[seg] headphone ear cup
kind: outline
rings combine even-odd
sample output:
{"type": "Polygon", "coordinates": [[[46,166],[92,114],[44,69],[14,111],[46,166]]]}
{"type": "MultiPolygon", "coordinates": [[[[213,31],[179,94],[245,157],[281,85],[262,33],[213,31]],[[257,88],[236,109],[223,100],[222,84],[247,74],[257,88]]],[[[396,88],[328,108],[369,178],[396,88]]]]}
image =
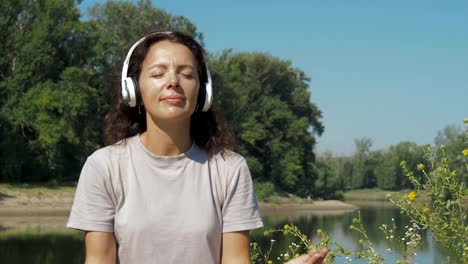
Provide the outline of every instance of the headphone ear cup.
{"type": "Polygon", "coordinates": [[[206,98],[206,89],[204,85],[200,86],[200,87],[197,99],[197,104],[195,112],[196,111],[201,111],[204,105],[206,98]]]}
{"type": "Polygon", "coordinates": [[[122,88],[121,92],[123,101],[129,106],[131,107],[135,107],[137,105],[140,95],[138,88],[136,84],[132,78],[128,77],[127,77],[123,80],[122,84],[122,88]]]}
{"type": "Polygon", "coordinates": [[[131,78],[133,85],[135,93],[135,106],[142,104],[143,104],[141,96],[141,93],[139,88],[138,83],[135,79],[131,78]]]}
{"type": "Polygon", "coordinates": [[[212,82],[210,71],[207,68],[207,81],[204,87],[204,99],[202,107],[202,111],[205,112],[207,112],[211,107],[213,99],[212,82]]]}

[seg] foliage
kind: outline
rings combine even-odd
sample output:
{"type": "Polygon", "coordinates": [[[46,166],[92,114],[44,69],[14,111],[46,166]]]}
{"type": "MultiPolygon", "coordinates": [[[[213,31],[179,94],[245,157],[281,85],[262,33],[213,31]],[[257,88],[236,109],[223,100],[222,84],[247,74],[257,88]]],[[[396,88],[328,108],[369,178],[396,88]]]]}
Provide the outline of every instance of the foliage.
{"type": "MultiPolygon", "coordinates": [[[[414,222],[411,227],[405,225],[406,231],[404,237],[398,237],[396,234],[397,227],[393,218],[392,219],[392,226],[389,228],[385,223],[378,228],[385,233],[387,240],[391,241],[396,241],[400,248],[400,252],[403,252],[403,263],[412,263],[412,259],[416,254],[417,250],[421,243],[421,236],[419,233],[420,227],[414,222]]],[[[391,250],[389,247],[388,251],[391,252],[391,250]]]]}
{"type": "MultiPolygon", "coordinates": [[[[389,198],[401,211],[409,216],[413,222],[424,228],[429,228],[435,240],[454,251],[462,262],[468,262],[468,232],[467,215],[463,205],[464,197],[466,189],[463,183],[457,180],[457,172],[451,169],[444,145],[441,146],[439,151],[435,151],[429,146],[427,146],[426,153],[426,159],[430,165],[427,169],[423,164],[419,164],[417,168],[420,173],[416,174],[408,168],[405,162],[402,162],[402,167],[414,187],[414,191],[403,197],[398,200],[393,200],[391,196],[389,198]],[[429,202],[417,199],[425,194],[429,197],[429,202]]],[[[466,169],[464,173],[468,173],[468,163],[465,156],[465,163],[466,169]]]]}
{"type": "Polygon", "coordinates": [[[269,237],[276,234],[283,235],[282,239],[289,239],[293,241],[289,245],[288,250],[275,259],[270,258],[273,248],[273,246],[276,240],[271,238],[269,247],[264,253],[256,242],[251,242],[251,263],[258,263],[270,264],[274,263],[283,263],[308,252],[309,250],[314,249],[328,248],[329,250],[327,257],[324,261],[324,263],[334,263],[335,258],[342,255],[347,256],[352,255],[351,251],[344,249],[342,245],[331,240],[329,236],[319,228],[316,233],[318,237],[318,242],[314,243],[304,234],[300,231],[298,227],[292,224],[286,225],[280,229],[273,229],[265,231],[264,235],[269,237]]]}
{"type": "Polygon", "coordinates": [[[312,130],[319,136],[323,131],[323,127],[320,121],[321,114],[317,107],[310,102],[310,93],[308,89],[308,79],[302,71],[292,67],[290,62],[281,60],[264,53],[244,53],[234,54],[228,50],[219,55],[212,56],[209,62],[212,72],[214,86],[218,88],[215,91],[216,105],[222,106],[227,120],[232,124],[239,143],[238,151],[246,157],[254,179],[273,182],[280,190],[289,192],[302,196],[313,195],[316,172],[314,167],[315,157],[313,151],[315,140],[312,130]],[[238,114],[241,108],[244,114],[238,114]]]}
{"type": "Polygon", "coordinates": [[[353,224],[349,227],[350,230],[354,230],[364,238],[359,240],[359,244],[363,247],[363,251],[354,253],[358,258],[367,259],[370,263],[374,264],[383,263],[383,259],[382,255],[375,250],[372,243],[368,237],[366,231],[365,227],[362,224],[360,214],[359,212],[358,218],[354,218],[353,220],[353,224]]]}
{"type": "MultiPolygon", "coordinates": [[[[73,0],[62,1],[40,0],[38,1],[6,1],[2,2],[2,33],[6,42],[1,50],[1,56],[2,79],[0,83],[1,96],[2,136],[0,144],[3,153],[8,153],[8,157],[2,160],[3,165],[0,170],[0,179],[17,181],[26,180],[43,180],[49,178],[61,177],[65,170],[83,158],[80,154],[84,152],[89,152],[87,143],[83,145],[78,152],[68,155],[69,148],[67,142],[63,142],[60,138],[70,137],[71,130],[59,131],[55,123],[48,123],[56,120],[51,119],[47,120],[46,115],[55,115],[60,116],[63,123],[81,121],[65,119],[74,115],[61,115],[70,111],[64,103],[60,101],[64,95],[51,95],[62,89],[61,85],[71,84],[64,77],[73,77],[66,71],[73,67],[78,66],[83,63],[81,54],[86,54],[87,46],[77,46],[78,40],[82,31],[79,16],[79,12],[73,0]],[[43,122],[42,130],[38,130],[37,122],[43,122]],[[63,112],[56,112],[58,103],[63,112]],[[52,139],[45,134],[51,134],[58,139],[52,139]],[[61,147],[57,146],[57,142],[61,142],[61,147]]],[[[77,84],[71,96],[82,93],[79,89],[83,85],[77,84]]],[[[96,137],[90,136],[88,140],[95,141],[96,137]]],[[[81,78],[80,83],[86,82],[86,78],[81,78]]]]}
{"type": "Polygon", "coordinates": [[[16,1],[8,0],[1,3],[0,30],[3,41],[0,45],[0,67],[1,71],[0,90],[0,119],[1,123],[0,132],[0,181],[37,181],[69,179],[76,178],[86,157],[101,144],[101,124],[110,102],[110,84],[129,44],[145,32],[157,28],[176,29],[187,33],[202,41],[203,37],[189,20],[180,16],[173,16],[162,10],[152,7],[151,2],[142,0],[137,3],[107,1],[104,5],[96,5],[92,10],[89,20],[82,21],[75,0],[60,1],[50,0],[26,1],[16,1]]]}
{"type": "Polygon", "coordinates": [[[344,183],[337,177],[334,176],[340,173],[337,171],[340,165],[336,164],[340,161],[339,160],[331,156],[331,154],[326,154],[318,158],[315,165],[318,174],[316,179],[314,185],[316,189],[314,192],[316,196],[325,199],[343,199],[343,191],[342,193],[344,183]]]}
{"type": "MultiPolygon", "coordinates": [[[[120,70],[120,65],[130,44],[145,33],[158,29],[183,31],[203,43],[203,35],[192,22],[182,16],[176,16],[153,6],[150,0],[140,0],[135,3],[130,2],[110,1],[92,6],[86,20],[80,20],[80,14],[75,1],[40,0],[36,1],[6,1],[2,2],[0,25],[3,39],[0,60],[2,78],[0,85],[2,107],[0,112],[1,128],[2,165],[0,180],[17,181],[38,181],[76,177],[87,155],[101,145],[101,124],[111,102],[111,88],[120,70]]],[[[272,183],[278,190],[290,192],[303,196],[312,196],[317,172],[313,150],[316,135],[320,135],[323,131],[318,108],[310,102],[309,80],[302,70],[291,67],[291,62],[281,60],[266,54],[225,52],[219,56],[210,56],[210,66],[214,80],[216,105],[222,106],[238,137],[239,151],[246,156],[254,178],[259,181],[272,183]],[[237,109],[243,109],[246,114],[240,116],[237,109]]],[[[271,192],[271,185],[264,185],[266,191],[271,192]]]]}
{"type": "Polygon", "coordinates": [[[390,147],[386,155],[381,155],[381,159],[377,162],[376,171],[378,187],[382,189],[390,190],[401,189],[405,189],[410,187],[409,180],[404,174],[399,165],[401,160],[406,160],[409,166],[415,166],[421,162],[421,158],[423,154],[420,146],[412,142],[402,142],[394,146],[390,147]]]}
{"type": "MultiPolygon", "coordinates": [[[[408,167],[415,168],[417,164],[427,162],[422,159],[424,155],[422,147],[413,142],[401,142],[385,149],[372,151],[370,149],[372,141],[367,138],[355,139],[356,151],[351,157],[334,157],[329,153],[325,153],[318,157],[318,161],[316,164],[319,174],[318,178],[324,178],[320,175],[326,175],[326,181],[332,193],[337,190],[346,190],[366,188],[378,188],[384,190],[399,190],[411,188],[411,183],[409,179],[405,174],[400,165],[400,160],[405,160],[408,167]]],[[[452,162],[453,169],[457,171],[462,171],[464,167],[462,156],[459,150],[461,149],[464,141],[462,133],[456,134],[453,129],[445,129],[437,136],[436,141],[440,141],[447,142],[446,150],[447,156],[452,162]]],[[[457,180],[466,184],[468,183],[468,174],[457,174],[457,180]]]]}
{"type": "MultiPolygon", "coordinates": [[[[203,44],[203,35],[189,19],[169,13],[153,6],[150,0],[140,0],[135,2],[107,1],[92,7],[85,18],[81,17],[75,1],[40,0],[36,1],[17,1],[7,0],[0,3],[0,35],[3,40],[0,44],[0,150],[0,181],[37,181],[75,179],[86,157],[95,149],[102,145],[101,135],[103,119],[111,102],[111,87],[118,78],[121,63],[129,46],[144,33],[157,29],[179,30],[193,36],[203,44]]],[[[421,162],[419,146],[411,142],[403,142],[384,150],[371,151],[372,140],[368,138],[355,139],[356,151],[351,157],[314,156],[315,139],[324,132],[319,108],[312,101],[308,78],[302,70],[292,67],[292,63],[263,53],[237,53],[228,50],[208,57],[215,89],[215,107],[221,108],[237,136],[238,150],[246,158],[255,181],[273,183],[275,191],[292,193],[302,197],[333,199],[340,198],[342,191],[359,188],[378,188],[389,190],[409,188],[410,184],[399,166],[399,161],[405,159],[410,168],[421,162]]],[[[435,142],[446,145],[446,151],[455,170],[461,171],[464,167],[459,150],[463,141],[458,128],[450,125],[438,134],[435,142]]],[[[468,183],[468,175],[457,174],[458,180],[468,183]]]]}
{"type": "MultiPolygon", "coordinates": [[[[401,165],[406,176],[414,190],[395,200],[390,193],[386,197],[400,209],[402,214],[409,216],[411,225],[405,227],[403,236],[398,236],[396,231],[398,228],[393,218],[391,225],[383,224],[378,228],[386,234],[386,239],[391,243],[396,243],[402,253],[402,259],[396,262],[409,264],[413,262],[413,258],[421,244],[421,237],[420,230],[429,229],[434,239],[456,254],[456,263],[468,263],[468,227],[467,214],[463,204],[465,196],[468,192],[462,181],[457,177],[458,173],[464,174],[468,173],[468,120],[465,120],[464,146],[459,152],[462,157],[465,167],[463,171],[457,172],[451,168],[450,159],[447,154],[445,145],[436,150],[428,145],[424,152],[424,157],[428,166],[421,162],[413,167],[419,171],[415,173],[409,169],[406,162],[402,160],[401,165]],[[426,196],[430,199],[422,199],[426,196]]],[[[367,234],[359,213],[349,228],[360,235],[359,244],[362,250],[353,252],[345,249],[326,235],[319,229],[317,233],[320,240],[315,246],[295,225],[285,225],[282,229],[265,231],[265,237],[278,232],[285,235],[283,239],[288,239],[288,234],[297,239],[290,245],[288,253],[282,254],[278,261],[285,261],[305,253],[310,249],[321,248],[328,248],[330,252],[324,263],[332,263],[337,256],[345,256],[347,264],[351,261],[350,256],[366,260],[370,263],[384,263],[384,259],[381,254],[375,250],[371,241],[367,234]]],[[[253,263],[273,263],[277,261],[270,258],[273,244],[276,240],[272,238],[269,250],[264,253],[255,242],[251,243],[253,263]]]]}
{"type": "Polygon", "coordinates": [[[254,188],[257,199],[262,200],[260,201],[266,200],[270,197],[276,194],[275,189],[275,187],[273,183],[267,181],[263,182],[258,181],[254,181],[254,188]]]}
{"type": "Polygon", "coordinates": [[[96,141],[98,133],[92,123],[81,122],[93,116],[96,111],[97,101],[96,90],[86,84],[86,73],[75,67],[69,67],[61,74],[61,80],[55,83],[50,81],[38,85],[28,90],[19,103],[19,107],[15,115],[16,124],[24,130],[34,131],[34,136],[30,136],[28,144],[36,149],[41,150],[42,154],[37,157],[37,162],[48,168],[49,172],[57,177],[64,177],[71,171],[77,171],[80,164],[90,152],[97,148],[96,141]]]}

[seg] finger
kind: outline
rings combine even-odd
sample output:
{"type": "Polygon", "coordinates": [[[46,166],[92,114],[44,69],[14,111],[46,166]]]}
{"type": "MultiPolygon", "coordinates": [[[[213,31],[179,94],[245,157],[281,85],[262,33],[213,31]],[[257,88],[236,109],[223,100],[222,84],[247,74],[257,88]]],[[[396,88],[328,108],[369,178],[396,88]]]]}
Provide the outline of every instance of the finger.
{"type": "Polygon", "coordinates": [[[324,248],[326,249],[322,249],[319,253],[322,258],[325,258],[328,252],[328,249],[324,248]]]}
{"type": "Polygon", "coordinates": [[[313,264],[317,264],[321,263],[320,258],[321,260],[321,255],[318,253],[314,253],[316,254],[312,255],[307,263],[313,264]]]}
{"type": "Polygon", "coordinates": [[[313,256],[318,253],[318,251],[314,249],[310,250],[308,254],[309,256],[313,256]]]}
{"type": "Polygon", "coordinates": [[[328,250],[326,249],[322,249],[321,251],[311,250],[309,253],[310,258],[308,259],[306,263],[311,264],[318,264],[322,263],[325,257],[328,252],[328,250]]]}
{"type": "Polygon", "coordinates": [[[288,262],[285,264],[302,264],[309,263],[308,260],[311,257],[308,255],[303,255],[288,262]]]}
{"type": "Polygon", "coordinates": [[[309,255],[304,255],[295,259],[298,261],[295,263],[309,263],[309,257],[310,259],[309,255]]]}

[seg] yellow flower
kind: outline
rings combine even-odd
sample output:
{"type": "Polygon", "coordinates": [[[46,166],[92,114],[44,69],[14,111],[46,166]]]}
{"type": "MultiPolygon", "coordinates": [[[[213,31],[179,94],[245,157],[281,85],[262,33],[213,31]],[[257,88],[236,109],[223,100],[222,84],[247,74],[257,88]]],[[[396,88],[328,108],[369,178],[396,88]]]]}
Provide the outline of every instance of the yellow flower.
{"type": "Polygon", "coordinates": [[[464,149],[462,152],[463,156],[468,157],[468,149],[464,149]]]}
{"type": "Polygon", "coordinates": [[[416,197],[416,193],[414,192],[410,192],[407,196],[408,200],[410,201],[414,201],[416,197]]]}
{"type": "Polygon", "coordinates": [[[468,123],[468,118],[464,118],[464,122],[465,124],[468,123]]]}
{"type": "Polygon", "coordinates": [[[418,164],[417,165],[417,170],[421,171],[424,170],[425,167],[424,164],[420,163],[418,164]]]}

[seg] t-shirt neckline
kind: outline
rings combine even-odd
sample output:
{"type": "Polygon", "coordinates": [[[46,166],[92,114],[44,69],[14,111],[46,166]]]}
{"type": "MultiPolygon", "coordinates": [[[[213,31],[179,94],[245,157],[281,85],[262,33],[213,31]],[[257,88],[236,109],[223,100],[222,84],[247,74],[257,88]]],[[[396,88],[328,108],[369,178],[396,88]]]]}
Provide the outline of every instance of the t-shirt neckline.
{"type": "Polygon", "coordinates": [[[190,147],[186,152],[173,156],[160,156],[153,153],[146,148],[142,142],[140,138],[139,134],[138,134],[131,138],[131,140],[138,149],[145,153],[145,156],[149,157],[151,160],[157,163],[166,165],[170,165],[179,164],[191,160],[196,151],[196,145],[193,141],[190,147]]]}

